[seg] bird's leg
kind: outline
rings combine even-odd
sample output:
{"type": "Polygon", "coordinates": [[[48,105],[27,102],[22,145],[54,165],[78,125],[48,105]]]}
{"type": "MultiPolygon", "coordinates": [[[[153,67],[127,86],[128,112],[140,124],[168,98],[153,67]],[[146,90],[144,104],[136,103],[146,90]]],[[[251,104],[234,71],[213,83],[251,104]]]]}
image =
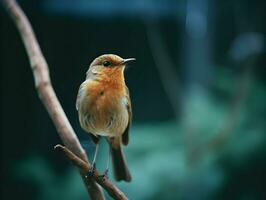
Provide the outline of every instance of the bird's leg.
{"type": "Polygon", "coordinates": [[[99,146],[99,142],[98,144],[97,142],[96,147],[93,160],[92,165],[94,168],[96,165],[96,160],[98,152],[99,146]]]}
{"type": "Polygon", "coordinates": [[[110,178],[108,176],[110,161],[110,158],[111,154],[110,156],[111,152],[111,147],[109,147],[108,157],[107,162],[106,170],[105,170],[104,174],[106,178],[110,178]]]}
{"type": "Polygon", "coordinates": [[[94,174],[96,167],[96,160],[98,152],[99,147],[99,143],[97,143],[96,146],[94,156],[92,163],[92,164],[91,168],[88,173],[87,176],[92,176],[94,174]]]}
{"type": "Polygon", "coordinates": [[[100,176],[103,178],[104,178],[108,179],[109,177],[109,173],[108,175],[109,171],[110,159],[111,154],[110,156],[111,152],[111,147],[109,147],[109,150],[108,155],[106,168],[103,175],[100,176]]]}

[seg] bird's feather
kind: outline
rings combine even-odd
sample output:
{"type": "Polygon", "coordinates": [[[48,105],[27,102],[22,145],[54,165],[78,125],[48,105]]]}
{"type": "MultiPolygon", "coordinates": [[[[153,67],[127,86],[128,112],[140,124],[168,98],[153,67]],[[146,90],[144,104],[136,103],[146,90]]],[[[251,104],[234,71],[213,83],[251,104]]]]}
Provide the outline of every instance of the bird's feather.
{"type": "Polygon", "coordinates": [[[126,128],[124,133],[122,135],[122,142],[124,145],[128,145],[129,141],[129,130],[131,125],[132,115],[132,109],[131,104],[129,91],[127,87],[125,85],[126,89],[126,106],[129,118],[128,120],[128,124],[126,128]]]}

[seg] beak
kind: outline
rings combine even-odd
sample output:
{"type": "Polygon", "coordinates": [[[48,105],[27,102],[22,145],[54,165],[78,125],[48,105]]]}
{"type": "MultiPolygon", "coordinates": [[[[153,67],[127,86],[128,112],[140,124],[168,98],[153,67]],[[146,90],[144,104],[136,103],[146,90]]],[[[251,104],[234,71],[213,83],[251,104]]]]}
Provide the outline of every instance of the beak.
{"type": "Polygon", "coordinates": [[[135,58],[129,58],[127,59],[123,59],[122,63],[120,64],[126,64],[136,60],[135,58]]]}

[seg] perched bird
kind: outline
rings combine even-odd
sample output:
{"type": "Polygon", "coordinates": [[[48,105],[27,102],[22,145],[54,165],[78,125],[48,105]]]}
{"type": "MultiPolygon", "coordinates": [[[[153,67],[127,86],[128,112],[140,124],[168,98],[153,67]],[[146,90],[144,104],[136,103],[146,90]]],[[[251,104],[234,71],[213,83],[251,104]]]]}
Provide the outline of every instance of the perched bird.
{"type": "MultiPolygon", "coordinates": [[[[129,131],[131,123],[132,115],[131,103],[128,89],[125,83],[124,74],[124,70],[127,63],[135,60],[134,58],[124,59],[116,55],[110,54],[106,54],[96,58],[91,64],[86,74],[86,80],[81,85],[78,92],[76,103],[76,107],[78,111],[80,125],[91,137],[94,143],[96,143],[96,148],[93,161],[93,167],[94,169],[99,145],[98,143],[101,136],[105,137],[109,143],[113,166],[114,177],[118,181],[123,180],[128,182],[131,181],[131,176],[126,163],[124,155],[122,151],[122,144],[126,146],[129,142],[129,131]]],[[[107,169],[104,173],[107,175],[109,163],[109,158],[108,156],[107,169]]]]}

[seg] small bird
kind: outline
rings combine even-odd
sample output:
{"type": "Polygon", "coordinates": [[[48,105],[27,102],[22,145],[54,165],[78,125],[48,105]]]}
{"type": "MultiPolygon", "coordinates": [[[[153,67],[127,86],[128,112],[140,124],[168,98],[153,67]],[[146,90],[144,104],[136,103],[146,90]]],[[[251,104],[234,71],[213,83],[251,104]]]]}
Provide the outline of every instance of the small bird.
{"type": "MultiPolygon", "coordinates": [[[[124,70],[127,63],[135,60],[135,58],[124,59],[114,54],[105,54],[98,57],[91,63],[86,75],[86,80],[81,85],[78,92],[76,103],[76,109],[78,110],[80,126],[91,136],[92,141],[96,144],[96,148],[92,165],[94,170],[99,145],[98,143],[101,136],[105,137],[109,143],[110,151],[112,159],[114,176],[117,181],[123,180],[127,182],[131,181],[131,176],[126,163],[124,155],[122,151],[122,144],[126,146],[129,142],[129,131],[131,124],[132,116],[131,99],[130,101],[129,91],[125,83],[124,74],[124,70]]],[[[108,155],[107,168],[104,174],[107,176],[109,165],[109,157],[108,155]]]]}

